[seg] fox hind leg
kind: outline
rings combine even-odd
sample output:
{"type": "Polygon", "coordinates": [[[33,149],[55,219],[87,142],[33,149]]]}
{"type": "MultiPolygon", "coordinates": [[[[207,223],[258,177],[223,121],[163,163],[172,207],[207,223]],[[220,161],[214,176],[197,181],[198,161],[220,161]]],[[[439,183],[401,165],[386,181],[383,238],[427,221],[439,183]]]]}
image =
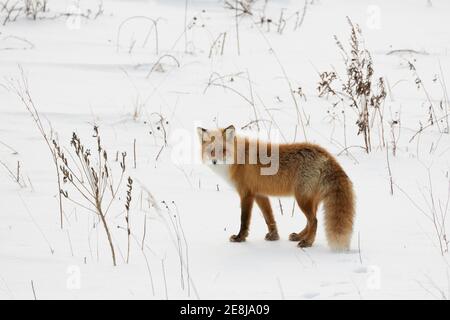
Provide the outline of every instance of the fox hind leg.
{"type": "Polygon", "coordinates": [[[298,241],[298,247],[308,247],[312,246],[316,236],[317,228],[317,220],[316,215],[318,207],[319,201],[313,198],[309,197],[302,197],[296,193],[296,199],[299,206],[301,210],[305,215],[307,219],[307,224],[305,228],[301,232],[297,233],[293,233],[289,235],[289,240],[294,241],[298,241]]]}
{"type": "Polygon", "coordinates": [[[272,241],[274,241],[279,240],[279,236],[275,219],[274,220],[273,212],[271,207],[269,198],[266,196],[260,195],[255,196],[255,200],[257,204],[262,212],[266,223],[268,228],[268,232],[265,237],[265,240],[272,241]]]}

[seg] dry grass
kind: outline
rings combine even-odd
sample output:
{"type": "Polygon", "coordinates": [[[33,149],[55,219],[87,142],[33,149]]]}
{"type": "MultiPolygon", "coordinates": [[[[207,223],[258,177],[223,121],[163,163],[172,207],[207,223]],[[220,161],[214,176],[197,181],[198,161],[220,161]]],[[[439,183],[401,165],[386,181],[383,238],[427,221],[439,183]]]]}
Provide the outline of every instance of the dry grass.
{"type": "Polygon", "coordinates": [[[60,218],[60,227],[63,228],[63,210],[62,197],[60,192],[61,188],[61,174],[59,168],[57,151],[55,150],[53,140],[55,140],[55,134],[50,125],[50,131],[44,126],[37,108],[32,98],[30,91],[27,77],[23,69],[19,65],[20,78],[14,79],[10,79],[5,87],[7,89],[17,96],[24,106],[32,118],[41,136],[44,140],[50,153],[53,164],[55,168],[56,177],[58,188],[58,199],[60,218]]]}
{"type": "Polygon", "coordinates": [[[357,113],[357,118],[356,124],[358,129],[357,134],[362,134],[366,152],[369,153],[372,149],[372,138],[371,129],[375,118],[377,114],[381,117],[380,121],[383,122],[382,116],[382,112],[379,111],[386,97],[386,92],[383,78],[374,79],[374,71],[372,57],[368,50],[364,48],[361,30],[358,25],[355,24],[348,18],[351,31],[349,42],[349,49],[346,49],[335,35],[336,43],[343,57],[346,70],[346,75],[338,75],[334,70],[321,73],[317,89],[320,97],[327,97],[331,96],[335,98],[332,103],[336,106],[341,103],[348,105],[357,113]]]}
{"type": "Polygon", "coordinates": [[[71,161],[69,161],[59,143],[55,140],[53,140],[54,147],[57,152],[58,159],[63,177],[63,182],[70,185],[77,196],[72,196],[67,190],[60,190],[65,198],[77,205],[95,214],[101,223],[105,231],[111,252],[113,266],[117,266],[116,255],[113,240],[109,225],[107,219],[107,215],[113,202],[116,198],[126,170],[126,153],[123,153],[120,161],[120,176],[117,183],[114,182],[114,171],[109,162],[107,152],[102,145],[98,127],[94,126],[94,137],[96,140],[96,144],[95,148],[91,149],[85,146],[74,131],[70,144],[72,148],[71,161]],[[96,150],[96,152],[91,152],[91,150],[96,150]]]}
{"type": "Polygon", "coordinates": [[[48,0],[5,0],[0,2],[0,20],[3,25],[16,21],[20,18],[24,18],[35,21],[43,19],[56,19],[66,17],[73,17],[77,16],[89,19],[97,19],[104,12],[102,0],[98,1],[98,6],[96,10],[89,9],[78,12],[68,12],[70,11],[52,13],[49,9],[48,0]]]}

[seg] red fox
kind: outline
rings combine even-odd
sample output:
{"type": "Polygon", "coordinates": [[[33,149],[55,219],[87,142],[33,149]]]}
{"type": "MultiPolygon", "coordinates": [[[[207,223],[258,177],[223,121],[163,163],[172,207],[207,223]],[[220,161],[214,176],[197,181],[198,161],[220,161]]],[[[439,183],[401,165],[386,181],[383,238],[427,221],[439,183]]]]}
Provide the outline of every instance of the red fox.
{"type": "Polygon", "coordinates": [[[330,247],[336,250],[348,250],[350,246],[355,210],[355,200],[352,183],[342,168],[333,156],[322,147],[308,143],[278,144],[265,143],[258,140],[254,141],[249,138],[237,136],[234,125],[223,129],[208,130],[203,128],[197,128],[201,143],[202,161],[230,182],[240,196],[241,206],[241,221],[239,233],[230,237],[230,242],[244,242],[248,234],[252,208],[255,201],[262,212],[269,231],[264,238],[270,241],[279,240],[279,235],[268,196],[294,196],[300,208],[307,218],[307,225],[301,232],[289,234],[289,240],[298,242],[298,247],[309,247],[313,245],[316,236],[317,224],[316,214],[320,203],[324,203],[326,236],[330,247]],[[271,161],[278,163],[275,171],[268,174],[262,171],[274,165],[261,152],[266,149],[271,161]]]}

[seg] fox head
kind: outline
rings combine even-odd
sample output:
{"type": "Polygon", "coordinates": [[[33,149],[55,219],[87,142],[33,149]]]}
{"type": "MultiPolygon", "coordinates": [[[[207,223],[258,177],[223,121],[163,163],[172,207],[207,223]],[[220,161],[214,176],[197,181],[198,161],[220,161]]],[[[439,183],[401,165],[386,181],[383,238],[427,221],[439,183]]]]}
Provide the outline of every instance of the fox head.
{"type": "Polygon", "coordinates": [[[201,144],[201,149],[202,161],[207,164],[217,165],[220,164],[229,164],[233,163],[234,159],[234,143],[236,131],[234,126],[232,124],[226,128],[216,129],[212,130],[208,130],[200,127],[197,128],[197,132],[199,136],[201,144]]]}

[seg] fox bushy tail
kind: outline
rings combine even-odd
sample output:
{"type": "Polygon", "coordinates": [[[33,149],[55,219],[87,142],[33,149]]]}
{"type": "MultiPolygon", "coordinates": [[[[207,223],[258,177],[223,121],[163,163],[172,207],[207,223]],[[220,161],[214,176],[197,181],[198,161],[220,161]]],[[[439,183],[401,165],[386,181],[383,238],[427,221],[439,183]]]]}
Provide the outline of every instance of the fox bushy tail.
{"type": "Polygon", "coordinates": [[[355,198],[352,183],[341,167],[333,164],[325,174],[322,186],[324,187],[323,194],[323,199],[325,215],[325,227],[327,239],[330,247],[335,250],[348,250],[350,247],[351,238],[353,230],[353,224],[355,212],[355,198]]]}

